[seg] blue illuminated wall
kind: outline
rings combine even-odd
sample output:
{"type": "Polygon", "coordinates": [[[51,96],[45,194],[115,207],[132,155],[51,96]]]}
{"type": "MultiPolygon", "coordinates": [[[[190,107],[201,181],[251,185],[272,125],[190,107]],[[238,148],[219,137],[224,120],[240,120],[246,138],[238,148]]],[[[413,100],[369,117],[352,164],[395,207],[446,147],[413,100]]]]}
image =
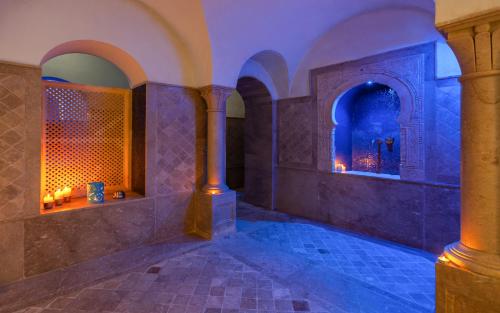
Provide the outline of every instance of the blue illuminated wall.
{"type": "Polygon", "coordinates": [[[337,104],[335,110],[335,120],[337,124],[335,131],[336,160],[345,164],[348,170],[368,172],[376,172],[399,175],[400,153],[400,127],[397,120],[400,112],[400,99],[394,90],[387,86],[371,82],[355,87],[344,94],[337,104]],[[390,138],[394,141],[392,151],[390,151],[385,141],[390,138]],[[380,166],[378,160],[378,146],[377,141],[381,141],[380,150],[380,166]]]}

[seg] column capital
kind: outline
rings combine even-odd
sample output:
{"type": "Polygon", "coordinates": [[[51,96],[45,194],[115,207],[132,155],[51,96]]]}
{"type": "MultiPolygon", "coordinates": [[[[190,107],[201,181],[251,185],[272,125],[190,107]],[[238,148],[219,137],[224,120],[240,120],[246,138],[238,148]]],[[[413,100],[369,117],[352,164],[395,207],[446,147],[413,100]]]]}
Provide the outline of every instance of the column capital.
{"type": "Polygon", "coordinates": [[[470,74],[486,74],[484,75],[500,74],[495,72],[500,71],[500,9],[496,9],[480,15],[472,16],[445,24],[437,25],[437,27],[447,38],[449,44],[457,56],[465,80],[470,74]]]}
{"type": "Polygon", "coordinates": [[[232,93],[235,89],[234,88],[216,85],[208,85],[198,89],[201,95],[205,100],[207,104],[207,111],[218,112],[225,112],[226,108],[226,100],[232,93]]]}

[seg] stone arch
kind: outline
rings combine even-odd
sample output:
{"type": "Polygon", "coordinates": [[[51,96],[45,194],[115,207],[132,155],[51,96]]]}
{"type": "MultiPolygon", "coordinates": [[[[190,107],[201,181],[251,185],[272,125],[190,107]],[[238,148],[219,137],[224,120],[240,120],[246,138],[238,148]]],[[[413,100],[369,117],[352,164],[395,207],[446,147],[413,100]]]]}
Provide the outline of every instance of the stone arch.
{"type": "Polygon", "coordinates": [[[72,53],[84,53],[100,57],[114,64],[124,72],[129,81],[130,87],[136,86],[147,81],[148,78],[141,65],[129,54],[125,51],[117,47],[107,43],[93,40],[76,40],[63,43],[53,48],[46,53],[41,60],[40,65],[55,57],[65,54],[72,53]]]}
{"type": "Polygon", "coordinates": [[[279,53],[273,50],[263,50],[250,57],[243,65],[238,76],[238,79],[245,77],[252,77],[264,84],[270,93],[273,99],[285,98],[288,96],[289,82],[289,75],[288,66],[284,57],[279,53]]]}
{"type": "Polygon", "coordinates": [[[424,131],[423,119],[424,121],[422,98],[414,85],[396,73],[380,72],[374,71],[356,75],[345,77],[343,82],[333,87],[326,97],[322,100],[318,100],[319,110],[318,109],[319,118],[318,129],[319,133],[318,150],[318,168],[321,170],[331,172],[333,169],[335,158],[335,146],[332,144],[335,132],[336,125],[334,121],[333,116],[337,102],[346,92],[353,88],[366,82],[371,81],[388,86],[397,92],[400,100],[401,110],[398,120],[400,125],[401,145],[401,156],[400,173],[401,179],[410,180],[421,180],[425,179],[423,129],[424,131]]]}

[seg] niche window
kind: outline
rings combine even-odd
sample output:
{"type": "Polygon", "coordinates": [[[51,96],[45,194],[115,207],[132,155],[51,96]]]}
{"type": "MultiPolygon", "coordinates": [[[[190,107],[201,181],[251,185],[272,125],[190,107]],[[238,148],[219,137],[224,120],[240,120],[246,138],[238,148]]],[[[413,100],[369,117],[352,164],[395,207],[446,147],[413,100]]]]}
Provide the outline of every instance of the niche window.
{"type": "Polygon", "coordinates": [[[398,119],[400,112],[400,100],[396,92],[388,86],[372,82],[368,82],[351,89],[342,95],[337,101],[334,106],[333,118],[335,126],[334,135],[335,159],[335,171],[346,171],[396,175],[400,175],[400,126],[398,119]]]}

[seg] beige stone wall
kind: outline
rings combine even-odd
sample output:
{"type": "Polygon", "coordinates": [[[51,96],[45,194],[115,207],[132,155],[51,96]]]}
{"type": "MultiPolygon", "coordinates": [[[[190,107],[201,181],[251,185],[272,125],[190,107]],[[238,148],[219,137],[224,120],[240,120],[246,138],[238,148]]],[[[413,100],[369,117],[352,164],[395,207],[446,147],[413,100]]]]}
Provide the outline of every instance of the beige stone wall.
{"type": "Polygon", "coordinates": [[[40,174],[40,133],[41,129],[40,82],[40,69],[33,67],[28,67],[11,64],[0,64],[0,204],[0,265],[0,283],[16,280],[23,277],[24,233],[24,219],[36,215],[38,211],[38,205],[40,174]]]}
{"type": "Polygon", "coordinates": [[[184,234],[192,229],[191,211],[193,207],[193,193],[205,181],[206,119],[205,105],[197,90],[183,87],[151,83],[146,84],[145,176],[146,186],[145,198],[126,200],[122,202],[108,202],[103,205],[63,212],[40,215],[39,208],[41,137],[42,122],[41,107],[40,69],[12,64],[0,63],[0,200],[0,286],[5,284],[93,259],[116,252],[146,245],[153,242],[166,241],[184,234]]]}

